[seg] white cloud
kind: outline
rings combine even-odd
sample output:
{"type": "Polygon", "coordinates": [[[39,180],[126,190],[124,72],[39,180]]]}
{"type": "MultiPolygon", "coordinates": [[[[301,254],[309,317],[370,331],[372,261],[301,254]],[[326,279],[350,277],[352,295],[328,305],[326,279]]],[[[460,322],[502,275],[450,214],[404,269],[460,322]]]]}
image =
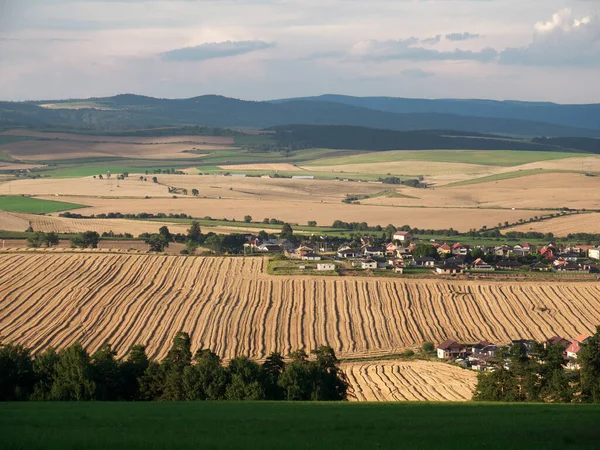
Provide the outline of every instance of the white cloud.
{"type": "Polygon", "coordinates": [[[546,66],[567,66],[600,67],[600,21],[598,15],[592,15],[576,18],[570,9],[564,9],[555,13],[549,21],[535,23],[534,39],[529,45],[522,47],[508,48],[501,54],[500,62],[504,64],[535,65],[546,66]]]}

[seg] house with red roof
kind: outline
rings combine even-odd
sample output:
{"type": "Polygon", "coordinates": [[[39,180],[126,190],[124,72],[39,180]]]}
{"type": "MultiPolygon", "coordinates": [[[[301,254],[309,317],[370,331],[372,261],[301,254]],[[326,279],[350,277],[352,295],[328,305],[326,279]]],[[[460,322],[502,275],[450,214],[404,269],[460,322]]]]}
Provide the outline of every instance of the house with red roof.
{"type": "Polygon", "coordinates": [[[566,351],[566,355],[569,360],[567,364],[567,368],[574,370],[581,368],[577,362],[578,353],[579,353],[582,347],[591,337],[590,335],[580,335],[575,337],[572,343],[567,347],[566,351]]]}
{"type": "Polygon", "coordinates": [[[455,358],[459,357],[461,353],[464,350],[462,344],[456,341],[452,340],[446,340],[437,347],[437,357],[440,359],[448,359],[455,358]]]}

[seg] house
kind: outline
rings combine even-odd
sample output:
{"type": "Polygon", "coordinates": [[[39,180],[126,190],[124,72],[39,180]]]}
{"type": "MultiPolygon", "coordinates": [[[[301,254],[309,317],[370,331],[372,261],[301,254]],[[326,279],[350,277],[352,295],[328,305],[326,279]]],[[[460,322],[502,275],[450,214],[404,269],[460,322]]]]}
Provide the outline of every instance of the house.
{"type": "Polygon", "coordinates": [[[374,247],[366,246],[363,251],[366,258],[367,257],[381,257],[385,256],[387,250],[383,247],[374,247]]]}
{"type": "Polygon", "coordinates": [[[513,252],[514,256],[520,257],[524,257],[530,254],[531,252],[531,245],[526,243],[527,244],[522,245],[518,244],[514,246],[513,247],[513,252]]]}
{"type": "Polygon", "coordinates": [[[336,267],[335,264],[331,263],[320,263],[318,264],[317,265],[317,271],[335,271],[336,267]]]}
{"type": "Polygon", "coordinates": [[[451,274],[458,274],[463,273],[463,268],[460,266],[456,264],[449,263],[435,268],[436,273],[438,274],[442,274],[446,275],[451,274]]]}
{"type": "Polygon", "coordinates": [[[566,355],[569,360],[567,368],[574,370],[576,370],[580,368],[576,361],[578,356],[578,354],[584,344],[592,337],[588,335],[580,335],[575,337],[573,341],[566,350],[566,355]]]}
{"type": "Polygon", "coordinates": [[[568,251],[570,252],[559,253],[559,258],[569,262],[576,262],[580,258],[580,254],[576,252],[568,251]]]}
{"type": "Polygon", "coordinates": [[[361,250],[357,249],[344,249],[346,250],[341,250],[337,252],[338,257],[347,259],[350,258],[359,258],[363,256],[363,254],[361,250]]]}
{"type": "Polygon", "coordinates": [[[312,253],[307,253],[301,257],[302,260],[309,261],[319,261],[323,258],[318,254],[312,253]]]}
{"type": "Polygon", "coordinates": [[[406,255],[410,255],[410,251],[408,247],[403,247],[399,246],[396,250],[396,256],[398,257],[402,257],[406,255]]]}
{"type": "Polygon", "coordinates": [[[454,264],[464,268],[466,266],[465,261],[465,257],[463,256],[453,256],[444,260],[444,264],[454,264]]]}
{"type": "Polygon", "coordinates": [[[588,257],[592,259],[599,260],[600,260],[600,247],[596,247],[588,250],[588,257]]]}
{"type": "Polygon", "coordinates": [[[306,254],[313,253],[313,248],[306,246],[303,245],[295,249],[291,252],[286,252],[286,256],[290,257],[291,258],[302,259],[306,254]]]}
{"type": "Polygon", "coordinates": [[[533,271],[543,272],[547,272],[551,271],[552,267],[550,263],[551,262],[545,261],[540,261],[530,266],[530,270],[533,271]]]}
{"type": "Polygon", "coordinates": [[[392,240],[397,241],[404,242],[409,241],[414,239],[414,237],[410,232],[398,231],[393,234],[392,239],[392,240]]]}
{"type": "Polygon", "coordinates": [[[589,265],[583,265],[572,262],[562,261],[555,265],[555,270],[558,272],[568,272],[589,273],[589,265]]]}
{"type": "Polygon", "coordinates": [[[378,267],[378,262],[370,258],[363,261],[361,261],[361,269],[377,269],[378,267]]]}
{"type": "Polygon", "coordinates": [[[477,271],[495,271],[494,267],[487,263],[483,260],[481,258],[477,258],[473,263],[471,266],[472,270],[477,271]]]}
{"type": "Polygon", "coordinates": [[[290,253],[294,251],[296,247],[295,246],[294,244],[289,241],[285,239],[277,239],[274,243],[277,245],[281,246],[285,251],[290,253]]]}
{"type": "Polygon", "coordinates": [[[413,265],[419,267],[429,267],[433,268],[435,264],[435,259],[431,257],[421,257],[417,258],[413,258],[413,265]]]}
{"type": "Polygon", "coordinates": [[[513,247],[505,244],[504,245],[495,247],[493,252],[495,256],[507,257],[514,253],[513,247]]]}
{"type": "Polygon", "coordinates": [[[445,244],[440,245],[437,249],[438,254],[441,256],[449,255],[452,251],[452,249],[448,244],[444,243],[445,244]]]}
{"type": "Polygon", "coordinates": [[[453,340],[447,340],[439,345],[437,348],[437,357],[440,359],[458,358],[463,351],[463,347],[460,343],[453,340]]]}
{"type": "Polygon", "coordinates": [[[395,254],[399,247],[393,242],[386,244],[385,248],[386,252],[386,255],[391,256],[395,254]]]}
{"type": "Polygon", "coordinates": [[[522,264],[517,261],[509,260],[502,260],[495,264],[495,268],[499,270],[512,270],[516,271],[521,269],[522,268],[522,264]]]}
{"type": "Polygon", "coordinates": [[[258,252],[271,253],[280,253],[284,251],[283,247],[277,244],[275,244],[263,243],[257,247],[258,252]]]}
{"type": "Polygon", "coordinates": [[[463,256],[467,256],[469,254],[470,248],[469,246],[463,245],[459,243],[457,243],[452,246],[452,254],[457,255],[463,256]]]}
{"type": "Polygon", "coordinates": [[[482,350],[487,347],[493,344],[487,340],[483,340],[472,346],[471,351],[473,355],[482,354],[482,350]]]}
{"type": "Polygon", "coordinates": [[[539,250],[540,255],[547,259],[553,259],[555,258],[557,254],[557,250],[553,244],[548,244],[550,245],[544,246],[539,250]]]}
{"type": "Polygon", "coordinates": [[[544,348],[547,348],[546,349],[550,346],[557,345],[561,346],[565,351],[565,357],[567,348],[571,345],[571,342],[564,338],[560,336],[553,336],[544,343],[544,348]]]}

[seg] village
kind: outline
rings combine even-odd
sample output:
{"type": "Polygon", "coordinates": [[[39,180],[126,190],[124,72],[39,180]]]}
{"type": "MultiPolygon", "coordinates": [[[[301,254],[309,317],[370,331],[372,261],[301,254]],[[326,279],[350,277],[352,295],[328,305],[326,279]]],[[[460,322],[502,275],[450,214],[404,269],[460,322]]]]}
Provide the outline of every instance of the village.
{"type": "Polygon", "coordinates": [[[368,271],[372,273],[392,272],[399,275],[412,273],[444,275],[506,273],[532,273],[595,274],[600,273],[600,247],[589,245],[560,245],[553,242],[537,247],[528,243],[510,245],[506,244],[495,246],[451,244],[419,240],[409,232],[396,231],[388,243],[366,236],[360,238],[359,246],[354,242],[343,242],[336,248],[332,248],[326,237],[300,242],[296,244],[287,239],[261,239],[253,236],[249,237],[246,246],[253,252],[265,254],[283,255],[286,259],[300,262],[293,267],[299,270],[314,270],[318,272],[328,272],[350,270],[368,271]]]}
{"type": "Polygon", "coordinates": [[[437,358],[443,360],[457,364],[462,367],[474,370],[487,372],[494,371],[500,366],[509,371],[510,363],[507,357],[511,349],[515,348],[527,357],[534,357],[542,349],[547,350],[556,345],[561,348],[565,368],[571,370],[578,370],[580,367],[577,361],[578,354],[582,348],[592,337],[591,335],[579,335],[570,340],[560,336],[554,336],[545,341],[540,343],[533,340],[526,339],[512,340],[508,346],[503,347],[485,340],[480,341],[472,345],[463,344],[454,340],[448,340],[438,345],[436,350],[437,358]]]}

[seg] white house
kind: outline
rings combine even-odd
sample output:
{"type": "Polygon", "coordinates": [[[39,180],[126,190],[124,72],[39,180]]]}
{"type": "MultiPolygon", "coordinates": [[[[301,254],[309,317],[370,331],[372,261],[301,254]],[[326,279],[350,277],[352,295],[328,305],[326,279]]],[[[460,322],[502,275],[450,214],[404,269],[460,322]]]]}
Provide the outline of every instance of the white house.
{"type": "Polygon", "coordinates": [[[317,265],[317,271],[335,271],[336,267],[335,264],[331,263],[320,263],[318,264],[317,265]]]}
{"type": "Polygon", "coordinates": [[[377,261],[371,259],[367,259],[367,260],[361,262],[361,268],[364,269],[377,269],[378,265],[377,261]]]}
{"type": "Polygon", "coordinates": [[[596,247],[588,250],[588,254],[589,258],[597,260],[600,260],[600,247],[596,247]]]}
{"type": "Polygon", "coordinates": [[[309,261],[319,261],[323,258],[318,254],[317,254],[310,252],[312,253],[308,253],[302,256],[302,260],[309,261]]]}
{"type": "Polygon", "coordinates": [[[393,240],[402,242],[406,241],[411,240],[413,239],[413,235],[410,232],[398,231],[393,234],[393,240]]]}

